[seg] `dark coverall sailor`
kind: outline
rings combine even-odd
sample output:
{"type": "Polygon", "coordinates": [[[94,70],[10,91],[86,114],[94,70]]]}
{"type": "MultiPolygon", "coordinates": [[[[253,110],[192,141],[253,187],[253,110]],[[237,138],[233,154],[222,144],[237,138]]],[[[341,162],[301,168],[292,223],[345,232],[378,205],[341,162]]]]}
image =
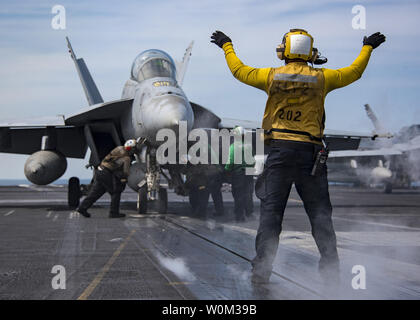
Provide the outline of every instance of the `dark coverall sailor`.
{"type": "Polygon", "coordinates": [[[209,196],[208,181],[206,170],[207,170],[206,165],[202,164],[198,164],[194,165],[190,164],[188,170],[186,174],[186,180],[185,184],[188,190],[189,200],[191,207],[193,215],[198,217],[207,218],[207,208],[209,196]]]}
{"type": "Polygon", "coordinates": [[[215,153],[209,144],[208,154],[209,158],[207,164],[193,164],[189,163],[189,168],[186,173],[186,186],[189,191],[189,199],[193,214],[205,218],[207,217],[207,210],[209,197],[211,194],[214,205],[216,216],[223,216],[224,212],[223,197],[221,192],[222,182],[222,175],[223,169],[217,164],[211,164],[213,163],[217,163],[217,159],[215,157],[215,153]]]}
{"type": "Polygon", "coordinates": [[[208,166],[206,173],[208,181],[207,180],[208,191],[212,198],[215,210],[215,215],[220,217],[224,215],[224,207],[223,198],[221,190],[223,182],[223,169],[219,164],[214,164],[208,166]]]}
{"type": "Polygon", "coordinates": [[[131,159],[129,151],[126,150],[124,146],[119,146],[112,150],[103,160],[95,171],[92,185],[87,196],[78,207],[77,211],[86,217],[90,217],[90,215],[87,211],[101,196],[107,192],[111,195],[111,202],[109,216],[111,218],[120,218],[126,215],[119,212],[120,200],[121,194],[125,187],[126,180],[129,174],[131,159]]]}
{"type": "Polygon", "coordinates": [[[235,220],[238,222],[245,222],[245,216],[251,217],[253,212],[253,190],[254,184],[253,179],[253,175],[246,175],[246,167],[253,167],[255,163],[254,159],[252,159],[252,163],[247,164],[245,157],[245,150],[253,147],[244,144],[242,141],[238,143],[232,143],[230,147],[228,160],[225,166],[225,170],[232,173],[231,174],[232,194],[234,199],[234,210],[235,220]],[[242,153],[242,161],[238,164],[235,163],[235,150],[242,153]]]}
{"type": "Polygon", "coordinates": [[[321,148],[325,120],[324,101],[327,94],[333,90],[350,84],[361,77],[366,67],[373,49],[386,40],[380,32],[364,38],[360,55],[350,66],[336,70],[310,67],[307,62],[315,62],[319,57],[313,46],[313,38],[304,29],[293,29],[283,37],[283,43],[277,47],[278,57],[286,62],[285,66],[270,68],[255,68],[244,65],[235,54],[231,39],[219,30],[212,34],[213,42],[223,49],[228,66],[234,77],[244,83],[265,91],[268,95],[262,127],[266,131],[265,142],[270,148],[264,172],[257,182],[256,192],[261,201],[260,222],[256,239],[256,257],[252,260],[253,268],[252,282],[268,282],[278,247],[284,211],[293,182],[302,201],[312,227],[312,233],[321,255],[319,266],[321,271],[329,270],[338,271],[339,266],[335,234],[332,221],[332,208],[328,191],[327,168],[323,165],[316,176],[310,175],[314,164],[314,157],[321,148]]]}

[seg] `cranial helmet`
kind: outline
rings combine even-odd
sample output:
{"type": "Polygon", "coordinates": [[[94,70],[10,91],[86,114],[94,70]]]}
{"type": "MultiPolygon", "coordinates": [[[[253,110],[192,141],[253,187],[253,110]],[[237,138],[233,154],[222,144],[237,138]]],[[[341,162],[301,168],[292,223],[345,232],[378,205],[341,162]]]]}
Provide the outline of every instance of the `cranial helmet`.
{"type": "Polygon", "coordinates": [[[327,58],[319,59],[320,55],[317,49],[313,47],[313,38],[306,30],[302,29],[290,29],[290,31],[283,36],[283,39],[281,44],[277,46],[276,50],[278,58],[281,60],[289,59],[291,60],[296,59],[300,59],[309,62],[317,64],[321,64],[326,62],[327,58]]]}
{"type": "Polygon", "coordinates": [[[130,139],[125,142],[124,147],[127,151],[131,151],[132,150],[137,146],[137,142],[136,139],[130,139]]]}
{"type": "Polygon", "coordinates": [[[244,135],[244,128],[241,126],[237,126],[233,129],[232,133],[233,131],[233,134],[240,136],[244,135]]]}

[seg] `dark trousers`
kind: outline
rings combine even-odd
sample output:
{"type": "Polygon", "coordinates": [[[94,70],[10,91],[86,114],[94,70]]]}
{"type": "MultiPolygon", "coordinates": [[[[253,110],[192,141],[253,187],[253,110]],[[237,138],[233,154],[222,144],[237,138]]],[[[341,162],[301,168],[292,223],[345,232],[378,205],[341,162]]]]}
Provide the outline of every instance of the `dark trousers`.
{"type": "Polygon", "coordinates": [[[189,200],[192,210],[193,215],[198,216],[204,217],[204,219],[207,215],[207,209],[209,197],[209,189],[205,186],[191,186],[189,190],[189,200]]]}
{"type": "Polygon", "coordinates": [[[306,150],[300,150],[282,147],[271,148],[267,160],[263,180],[261,184],[264,192],[258,192],[261,200],[261,207],[260,222],[256,239],[256,256],[253,261],[254,273],[268,276],[271,272],[273,263],[278,247],[284,212],[293,182],[297,191],[304,204],[305,210],[309,218],[312,229],[312,234],[321,255],[320,263],[329,263],[333,264],[338,262],[338,258],[336,246],[336,238],[332,221],[332,208],[328,191],[327,170],[325,164],[318,176],[310,176],[314,161],[314,151],[306,150]]]}
{"type": "Polygon", "coordinates": [[[245,169],[237,169],[232,172],[232,193],[234,200],[234,210],[235,218],[238,219],[244,218],[244,216],[252,214],[253,208],[253,202],[252,198],[253,190],[252,192],[253,184],[253,175],[245,175],[245,169]]]}
{"type": "Polygon", "coordinates": [[[222,178],[221,174],[217,174],[212,177],[208,183],[209,192],[211,195],[214,205],[216,213],[217,216],[221,216],[224,215],[224,209],[223,198],[221,190],[222,184],[222,178]]]}
{"type": "Polygon", "coordinates": [[[247,193],[247,197],[245,211],[246,216],[251,216],[254,210],[253,196],[254,190],[254,179],[253,175],[247,175],[246,178],[247,193]]]}
{"type": "Polygon", "coordinates": [[[83,210],[85,211],[91,207],[105,192],[108,192],[111,196],[110,214],[115,215],[119,214],[120,199],[122,191],[124,190],[125,185],[116,177],[108,170],[105,169],[101,171],[96,169],[94,178],[88,194],[79,206],[79,210],[83,210]]]}

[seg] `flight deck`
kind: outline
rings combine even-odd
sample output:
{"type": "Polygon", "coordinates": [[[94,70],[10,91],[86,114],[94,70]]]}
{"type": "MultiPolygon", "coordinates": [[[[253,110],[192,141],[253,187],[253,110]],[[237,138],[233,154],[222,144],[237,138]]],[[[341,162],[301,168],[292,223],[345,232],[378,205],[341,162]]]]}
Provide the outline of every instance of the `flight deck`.
{"type": "Polygon", "coordinates": [[[90,211],[92,216],[89,220],[67,208],[67,186],[0,186],[0,299],[142,299],[182,300],[187,299],[226,300],[299,299],[420,299],[420,190],[396,190],[391,194],[385,194],[378,189],[331,186],[330,191],[340,259],[340,283],[332,283],[328,277],[322,277],[318,271],[319,256],[302,203],[293,188],[285,214],[279,247],[270,284],[253,285],[250,280],[252,259],[255,254],[254,244],[258,226],[259,202],[255,197],[255,218],[236,224],[233,215],[233,200],[230,192],[223,192],[226,214],[222,217],[213,217],[213,204],[209,201],[208,218],[192,216],[187,198],[169,192],[168,214],[149,213],[141,215],[136,212],[137,193],[127,190],[122,195],[122,212],[128,215],[123,219],[108,219],[109,198],[105,195],[90,211]],[[63,275],[63,269],[65,273],[57,289],[57,275],[63,275]]]}

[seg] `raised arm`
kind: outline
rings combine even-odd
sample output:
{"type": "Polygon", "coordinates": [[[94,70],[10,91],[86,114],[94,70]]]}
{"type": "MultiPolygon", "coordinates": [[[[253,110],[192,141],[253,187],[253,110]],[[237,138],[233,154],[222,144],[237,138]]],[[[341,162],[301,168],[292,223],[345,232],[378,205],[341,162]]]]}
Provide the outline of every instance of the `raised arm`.
{"type": "Polygon", "coordinates": [[[383,42],[385,41],[385,36],[384,36],[378,32],[374,34],[369,37],[365,37],[363,41],[363,46],[361,51],[359,55],[356,59],[350,66],[342,68],[336,70],[330,69],[323,69],[325,80],[325,94],[335,89],[343,87],[348,85],[359,79],[362,75],[368,63],[373,49],[379,46],[383,42]]]}
{"type": "Polygon", "coordinates": [[[233,46],[231,39],[222,32],[217,31],[212,34],[212,42],[216,44],[224,50],[226,60],[229,68],[235,78],[242,82],[246,84],[257,88],[263,90],[267,92],[268,88],[268,75],[272,68],[255,68],[248,66],[244,65],[241,61],[236,55],[234,51],[233,46]]]}

